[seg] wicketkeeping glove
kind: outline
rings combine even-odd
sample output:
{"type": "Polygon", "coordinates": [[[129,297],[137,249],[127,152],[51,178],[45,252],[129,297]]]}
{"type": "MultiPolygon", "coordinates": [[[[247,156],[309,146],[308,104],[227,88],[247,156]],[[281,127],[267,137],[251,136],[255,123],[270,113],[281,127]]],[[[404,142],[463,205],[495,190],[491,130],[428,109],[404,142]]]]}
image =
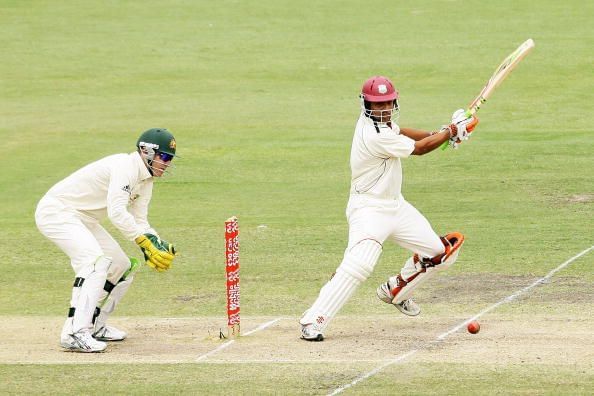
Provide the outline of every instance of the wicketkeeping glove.
{"type": "Polygon", "coordinates": [[[159,272],[167,271],[170,268],[176,253],[174,246],[170,243],[167,242],[152,234],[148,233],[135,238],[135,241],[140,247],[145,257],[146,264],[159,272]]]}

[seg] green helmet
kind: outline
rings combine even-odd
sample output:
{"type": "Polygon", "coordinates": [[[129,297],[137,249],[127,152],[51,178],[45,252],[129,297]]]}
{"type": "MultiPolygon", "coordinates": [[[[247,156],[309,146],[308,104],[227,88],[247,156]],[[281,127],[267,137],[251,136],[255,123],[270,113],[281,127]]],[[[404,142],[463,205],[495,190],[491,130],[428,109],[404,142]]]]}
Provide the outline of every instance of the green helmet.
{"type": "Polygon", "coordinates": [[[151,151],[169,154],[173,157],[176,152],[176,142],[174,137],[171,132],[164,128],[152,128],[142,133],[137,142],[136,146],[140,149],[153,149],[151,151]]]}

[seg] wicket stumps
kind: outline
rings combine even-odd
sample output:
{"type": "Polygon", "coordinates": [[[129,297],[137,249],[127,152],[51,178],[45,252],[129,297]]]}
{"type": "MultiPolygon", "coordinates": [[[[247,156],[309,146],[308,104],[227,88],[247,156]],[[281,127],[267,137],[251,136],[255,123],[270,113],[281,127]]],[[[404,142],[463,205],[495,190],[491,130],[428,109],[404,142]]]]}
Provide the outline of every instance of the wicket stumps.
{"type": "Polygon", "coordinates": [[[225,223],[226,257],[226,277],[228,328],[228,338],[234,338],[240,336],[240,295],[239,272],[240,268],[239,253],[239,228],[237,219],[235,216],[228,219],[225,223]]]}

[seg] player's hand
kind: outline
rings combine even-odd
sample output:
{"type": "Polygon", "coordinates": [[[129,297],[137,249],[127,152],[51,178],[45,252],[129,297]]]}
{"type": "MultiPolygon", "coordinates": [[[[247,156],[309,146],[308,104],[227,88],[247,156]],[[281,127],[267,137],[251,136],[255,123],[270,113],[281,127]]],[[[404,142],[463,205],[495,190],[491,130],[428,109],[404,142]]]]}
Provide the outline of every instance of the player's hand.
{"type": "Polygon", "coordinates": [[[176,253],[174,246],[172,244],[160,239],[159,237],[149,233],[136,237],[135,241],[140,247],[145,257],[146,264],[159,272],[167,271],[170,268],[176,253]]]}
{"type": "Polygon", "coordinates": [[[470,136],[470,133],[474,130],[478,123],[479,119],[473,115],[469,116],[466,115],[466,111],[463,109],[458,109],[453,113],[451,123],[457,125],[459,130],[462,125],[465,127],[466,137],[470,136]]]}
{"type": "Polygon", "coordinates": [[[466,140],[470,137],[470,133],[474,130],[479,121],[477,117],[467,115],[464,109],[458,109],[453,113],[450,126],[449,125],[450,132],[451,130],[449,143],[453,148],[457,148],[459,144],[466,140]]]}

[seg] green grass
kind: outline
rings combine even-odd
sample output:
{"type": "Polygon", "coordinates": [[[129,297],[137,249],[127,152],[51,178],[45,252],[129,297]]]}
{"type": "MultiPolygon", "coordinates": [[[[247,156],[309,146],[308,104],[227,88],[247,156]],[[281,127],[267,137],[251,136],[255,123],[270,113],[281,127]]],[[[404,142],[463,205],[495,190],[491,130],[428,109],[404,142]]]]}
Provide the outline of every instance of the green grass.
{"type": "MultiPolygon", "coordinates": [[[[359,364],[350,366],[326,364],[322,374],[317,366],[276,364],[273,371],[267,364],[231,365],[222,364],[208,365],[162,365],[156,364],[135,366],[133,370],[125,371],[118,365],[96,365],[0,365],[0,371],[7,380],[3,386],[3,391],[7,393],[65,394],[93,394],[98,393],[142,395],[147,394],[239,394],[326,394],[352,381],[357,375],[357,371],[368,371],[371,367],[359,364]],[[38,383],[60,383],[59,387],[39,390],[38,383]],[[110,382],[98,376],[103,372],[109,373],[110,382]]],[[[593,375],[570,366],[557,366],[530,364],[504,366],[479,364],[458,365],[422,363],[411,367],[407,365],[395,365],[371,379],[346,391],[345,394],[392,394],[396,388],[402,394],[509,394],[515,395],[538,394],[588,394],[592,387],[593,375]]]]}
{"type": "MultiPolygon", "coordinates": [[[[459,149],[404,160],[404,196],[426,215],[438,233],[459,230],[468,237],[462,256],[446,276],[468,275],[538,277],[593,244],[593,116],[589,108],[594,101],[592,3],[580,1],[473,1],[361,2],[324,3],[309,1],[131,2],[127,1],[89,2],[3,1],[0,5],[0,93],[0,134],[6,154],[0,177],[0,243],[3,252],[0,315],[62,315],[67,308],[73,274],[66,257],[36,230],[33,218],[36,202],[56,182],[88,162],[116,152],[132,151],[138,134],[151,127],[162,126],[174,131],[181,156],[173,176],[156,183],[150,214],[151,223],[181,251],[172,271],[159,275],[144,268],[118,312],[123,315],[172,316],[224,315],[223,221],[233,214],[240,217],[242,252],[242,309],[245,315],[299,315],[313,301],[319,289],[340,262],[348,230],[344,214],[349,185],[349,149],[359,104],[357,94],[366,77],[381,73],[393,78],[401,93],[401,125],[432,129],[444,124],[455,109],[466,105],[477,93],[503,57],[531,36],[537,47],[481,109],[481,123],[474,137],[459,149]],[[591,197],[575,203],[574,196],[591,197]],[[197,297],[184,302],[179,296],[197,297]]],[[[452,368],[454,378],[442,378],[443,388],[431,383],[404,390],[416,393],[454,393],[457,377],[464,383],[463,393],[490,393],[505,374],[517,385],[517,393],[531,393],[513,367],[481,371],[491,382],[480,382],[463,368],[452,368]]],[[[384,313],[384,306],[368,305],[377,283],[399,268],[409,253],[388,245],[376,271],[345,308],[343,314],[384,313]]],[[[164,393],[192,393],[185,385],[168,376],[184,370],[204,372],[191,385],[209,383],[218,368],[148,366],[135,368],[158,381],[164,393]]],[[[10,382],[8,391],[27,393],[38,383],[55,390],[64,366],[4,366],[1,370],[22,379],[41,369],[32,382],[10,382]]],[[[563,277],[583,279],[587,290],[594,280],[592,253],[564,270],[563,277]]],[[[544,394],[573,392],[544,378],[558,368],[521,370],[524,376],[545,385],[544,394]]],[[[245,393],[277,391],[267,370],[255,374],[257,366],[246,375],[258,378],[245,393]]],[[[378,377],[360,392],[386,392],[393,378],[378,377]]],[[[307,393],[312,381],[287,383],[287,393],[307,393]]],[[[584,394],[592,387],[578,371],[568,376],[584,394]]],[[[325,375],[335,386],[344,382],[339,370],[329,369],[325,375]]],[[[459,304],[469,298],[451,301],[453,311],[473,308],[459,304]]],[[[132,391],[116,380],[111,391],[124,393],[132,391]]],[[[92,369],[105,374],[118,369],[95,365],[92,369]]],[[[136,246],[123,241],[126,252],[138,255],[136,246]]],[[[223,385],[212,384],[214,393],[222,393],[223,385]]]]}
{"type": "Polygon", "coordinates": [[[506,366],[477,364],[460,364],[454,367],[448,364],[419,364],[412,368],[405,365],[391,368],[388,372],[382,373],[375,378],[346,394],[354,394],[358,392],[372,394],[388,394],[397,389],[399,393],[408,394],[478,394],[482,395],[503,394],[519,395],[570,394],[588,394],[592,388],[591,382],[594,378],[591,374],[566,366],[531,365],[517,364],[506,366]]]}

